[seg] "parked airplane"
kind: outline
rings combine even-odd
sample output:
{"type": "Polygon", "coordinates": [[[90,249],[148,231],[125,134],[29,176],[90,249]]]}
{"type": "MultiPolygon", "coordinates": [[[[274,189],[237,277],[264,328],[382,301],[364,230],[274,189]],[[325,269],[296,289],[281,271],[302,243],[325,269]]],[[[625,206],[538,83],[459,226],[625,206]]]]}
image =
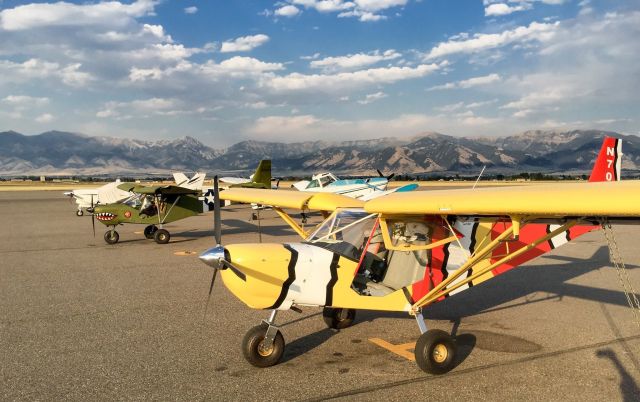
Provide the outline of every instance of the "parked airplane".
{"type": "Polygon", "coordinates": [[[414,316],[421,334],[415,348],[415,360],[422,370],[435,374],[447,373],[456,364],[456,344],[454,338],[444,331],[427,328],[422,313],[423,308],[499,275],[575,239],[585,233],[613,223],[640,223],[640,181],[608,182],[598,180],[620,180],[620,140],[605,138],[589,183],[570,183],[474,189],[421,191],[396,193],[366,202],[336,194],[274,191],[250,189],[231,189],[219,194],[221,199],[270,205],[306,241],[299,243],[221,245],[219,207],[215,227],[216,246],[202,253],[200,257],[204,263],[214,268],[209,297],[219,270],[226,287],[250,308],[272,310],[269,318],[247,332],[242,342],[243,355],[253,366],[266,367],[278,363],[283,353],[285,341],[275,321],[278,311],[307,306],[324,307],[323,318],[330,328],[346,328],[353,322],[356,309],[406,312],[414,316]],[[329,216],[311,232],[305,232],[282,208],[323,211],[329,216]]]}
{"type": "Polygon", "coordinates": [[[380,177],[365,179],[340,179],[329,172],[320,173],[312,176],[311,180],[304,180],[295,183],[291,186],[300,191],[313,192],[321,192],[341,194],[353,198],[359,198],[373,193],[385,191],[388,183],[394,174],[386,177],[378,170],[380,177]]]}
{"type": "Polygon", "coordinates": [[[131,194],[129,198],[121,202],[95,206],[92,218],[96,219],[111,229],[105,232],[104,239],[109,244],[116,244],[119,240],[119,233],[115,230],[117,225],[126,224],[145,224],[144,235],[147,239],[154,239],[157,244],[167,244],[170,239],[170,233],[164,228],[165,224],[169,223],[202,213],[202,203],[199,199],[200,190],[171,185],[159,186],[144,186],[133,183],[122,183],[118,188],[131,194]]]}
{"type": "MultiPolygon", "coordinates": [[[[254,173],[250,177],[250,179],[227,177],[220,178],[219,181],[229,185],[223,189],[232,188],[246,188],[269,189],[271,188],[271,160],[261,160],[258,165],[254,173]]],[[[207,206],[209,211],[214,210],[214,187],[203,189],[204,197],[204,202],[207,206]]]]}
{"type": "MultiPolygon", "coordinates": [[[[76,216],[84,216],[83,208],[92,214],[92,208],[96,205],[110,204],[119,202],[129,198],[132,194],[117,187],[122,183],[118,178],[116,181],[109,183],[97,188],[81,189],[77,189],[67,192],[62,193],[67,196],[75,199],[77,206],[76,216]]],[[[195,173],[193,177],[189,178],[182,173],[174,173],[173,175],[176,185],[186,188],[197,190],[201,190],[207,173],[195,173]]]]}

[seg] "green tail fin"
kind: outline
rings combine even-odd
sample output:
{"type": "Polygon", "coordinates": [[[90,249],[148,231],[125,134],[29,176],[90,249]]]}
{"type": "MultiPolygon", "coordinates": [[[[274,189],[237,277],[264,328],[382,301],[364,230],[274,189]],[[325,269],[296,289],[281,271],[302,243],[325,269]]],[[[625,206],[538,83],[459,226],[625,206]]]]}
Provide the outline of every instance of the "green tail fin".
{"type": "Polygon", "coordinates": [[[261,160],[252,178],[252,182],[254,183],[263,185],[267,189],[271,188],[271,160],[261,160]]]}

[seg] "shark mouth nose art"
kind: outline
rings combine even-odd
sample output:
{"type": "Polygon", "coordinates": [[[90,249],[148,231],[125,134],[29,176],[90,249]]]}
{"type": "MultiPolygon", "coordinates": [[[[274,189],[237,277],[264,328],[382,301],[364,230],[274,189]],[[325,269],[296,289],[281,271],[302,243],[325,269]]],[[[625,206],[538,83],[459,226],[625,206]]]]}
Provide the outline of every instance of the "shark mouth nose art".
{"type": "Polygon", "coordinates": [[[97,220],[102,221],[108,221],[113,219],[117,216],[113,214],[108,212],[103,212],[95,215],[97,220]]]}

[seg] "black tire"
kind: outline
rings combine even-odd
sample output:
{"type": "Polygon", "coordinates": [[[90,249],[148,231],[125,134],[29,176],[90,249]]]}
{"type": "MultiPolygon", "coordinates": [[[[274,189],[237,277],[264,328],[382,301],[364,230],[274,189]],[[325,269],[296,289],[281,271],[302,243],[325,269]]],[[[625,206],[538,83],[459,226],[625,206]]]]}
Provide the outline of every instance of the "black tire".
{"type": "Polygon", "coordinates": [[[443,374],[448,372],[454,368],[457,348],[454,340],[449,334],[441,330],[434,329],[428,331],[421,335],[416,344],[414,353],[417,365],[424,371],[431,374],[443,374]]]}
{"type": "Polygon", "coordinates": [[[105,232],[104,239],[108,244],[116,244],[119,240],[119,235],[117,231],[113,230],[114,231],[109,231],[105,232]]]}
{"type": "Polygon", "coordinates": [[[170,234],[167,230],[163,229],[159,229],[155,232],[154,237],[154,239],[156,243],[161,244],[165,244],[169,242],[170,238],[170,234]]]}
{"type": "Polygon", "coordinates": [[[268,350],[264,350],[262,346],[268,327],[265,323],[252,328],[247,332],[242,341],[242,350],[245,358],[252,366],[263,368],[272,366],[278,363],[283,355],[285,345],[284,338],[279,330],[274,339],[272,347],[268,350]]]}
{"type": "Polygon", "coordinates": [[[145,238],[150,239],[154,239],[154,235],[157,231],[158,230],[157,226],[153,225],[148,225],[144,230],[144,234],[145,238]]]}
{"type": "Polygon", "coordinates": [[[83,216],[84,214],[82,210],[77,210],[76,215],[79,217],[83,216]]]}
{"type": "Polygon", "coordinates": [[[329,328],[338,329],[343,329],[347,328],[352,325],[355,318],[356,310],[352,309],[334,308],[326,307],[323,310],[323,318],[326,324],[329,328]]]}

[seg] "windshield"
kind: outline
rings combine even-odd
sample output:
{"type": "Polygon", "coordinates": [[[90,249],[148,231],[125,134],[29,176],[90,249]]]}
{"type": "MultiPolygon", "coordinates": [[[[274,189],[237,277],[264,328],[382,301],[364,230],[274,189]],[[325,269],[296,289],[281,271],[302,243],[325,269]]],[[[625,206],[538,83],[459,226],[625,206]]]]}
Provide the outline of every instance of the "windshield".
{"type": "Polygon", "coordinates": [[[121,201],[121,203],[129,206],[134,208],[138,208],[141,204],[141,199],[142,195],[140,194],[132,194],[132,195],[125,199],[126,200],[121,201]]]}
{"type": "Polygon", "coordinates": [[[338,209],[318,227],[316,231],[307,238],[307,242],[332,251],[355,261],[358,261],[365,245],[365,241],[371,233],[377,214],[369,214],[361,209],[338,209]]]}

